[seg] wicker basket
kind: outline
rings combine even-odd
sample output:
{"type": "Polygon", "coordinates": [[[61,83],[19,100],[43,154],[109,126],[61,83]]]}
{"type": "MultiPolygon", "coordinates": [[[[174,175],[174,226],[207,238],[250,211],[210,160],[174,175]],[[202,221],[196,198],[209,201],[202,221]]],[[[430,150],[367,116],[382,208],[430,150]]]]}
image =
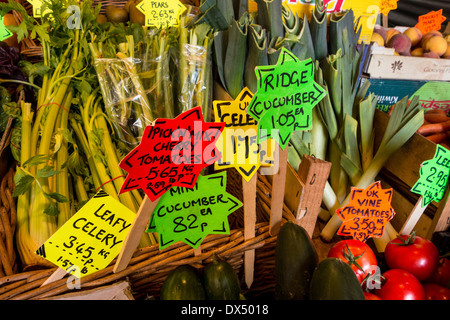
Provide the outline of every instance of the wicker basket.
{"type": "MultiPolygon", "coordinates": [[[[269,234],[268,216],[263,206],[258,205],[257,218],[258,222],[255,229],[255,237],[244,242],[243,228],[239,226],[242,222],[242,214],[238,210],[230,216],[230,226],[231,230],[229,235],[208,235],[201,245],[201,253],[196,255],[191,247],[183,243],[178,243],[161,251],[157,244],[136,250],[127,268],[119,273],[113,273],[114,261],[106,268],[85,277],[81,278],[81,290],[85,290],[99,287],[123,280],[129,280],[135,299],[158,298],[161,286],[170,271],[179,265],[188,264],[201,269],[212,260],[213,253],[229,262],[236,271],[243,283],[243,255],[246,250],[255,249],[255,264],[254,281],[251,287],[251,296],[255,297],[268,292],[273,292],[275,284],[274,274],[276,237],[269,234]]],[[[13,274],[0,278],[0,300],[11,299],[18,300],[39,299],[57,296],[72,291],[67,287],[68,275],[60,280],[41,286],[57,268],[45,268],[13,274]]],[[[242,194],[241,177],[233,170],[229,170],[228,186],[229,192],[238,196],[242,194]]],[[[266,182],[260,179],[260,186],[266,182]]],[[[258,201],[264,201],[259,198],[258,201]]]]}

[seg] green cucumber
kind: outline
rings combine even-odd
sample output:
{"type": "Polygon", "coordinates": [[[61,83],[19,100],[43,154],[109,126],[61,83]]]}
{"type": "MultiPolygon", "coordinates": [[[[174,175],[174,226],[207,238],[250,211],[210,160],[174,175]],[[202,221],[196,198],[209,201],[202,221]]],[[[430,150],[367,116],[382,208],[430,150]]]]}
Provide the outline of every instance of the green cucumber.
{"type": "Polygon", "coordinates": [[[279,300],[307,300],[308,298],[311,278],[318,262],[318,255],[315,247],[311,239],[304,228],[292,222],[286,222],[280,229],[277,239],[275,254],[275,276],[276,280],[275,293],[275,298],[279,300]]]}
{"type": "Polygon", "coordinates": [[[201,282],[201,279],[198,274],[196,269],[189,265],[181,265],[171,271],[165,280],[161,288],[160,295],[160,300],[205,300],[205,292],[201,282]]]}
{"type": "Polygon", "coordinates": [[[314,273],[311,281],[310,296],[310,300],[365,300],[364,294],[360,284],[353,270],[348,264],[337,258],[326,258],[319,263],[314,273]]]}
{"type": "Polygon", "coordinates": [[[240,300],[240,287],[239,280],[235,271],[231,265],[227,262],[217,258],[214,254],[213,258],[213,262],[207,265],[204,270],[203,279],[203,283],[207,299],[212,300],[240,300]]]}

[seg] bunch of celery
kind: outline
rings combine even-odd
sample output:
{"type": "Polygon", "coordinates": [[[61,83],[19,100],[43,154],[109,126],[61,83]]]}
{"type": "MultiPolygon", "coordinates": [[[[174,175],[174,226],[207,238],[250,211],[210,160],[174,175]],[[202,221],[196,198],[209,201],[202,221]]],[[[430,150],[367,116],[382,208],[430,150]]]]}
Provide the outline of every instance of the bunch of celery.
{"type": "MultiPolygon", "coordinates": [[[[86,201],[101,187],[121,201],[131,209],[136,212],[142,199],[138,193],[118,196],[118,190],[124,179],[124,172],[117,166],[121,155],[116,143],[118,134],[112,128],[107,126],[107,116],[102,109],[103,101],[98,89],[98,83],[89,46],[90,35],[100,33],[99,24],[95,21],[100,7],[94,8],[90,0],[80,3],[71,0],[50,2],[46,4],[51,8],[51,15],[44,15],[39,22],[27,14],[25,9],[16,2],[0,3],[2,14],[14,9],[23,15],[23,22],[12,30],[18,34],[19,40],[29,35],[39,37],[43,53],[43,62],[33,68],[29,66],[28,71],[33,73],[33,87],[38,87],[36,107],[28,103],[21,103],[21,114],[18,123],[20,127],[20,152],[16,153],[18,164],[15,177],[16,187],[13,195],[18,196],[17,209],[17,247],[24,266],[30,266],[41,262],[34,251],[51,236],[86,201]],[[71,13],[67,11],[67,7],[73,4],[80,5],[81,21],[81,28],[71,28],[68,23],[71,13]]],[[[148,237],[143,237],[144,244],[150,243],[148,237]]]]}
{"type": "MultiPolygon", "coordinates": [[[[23,20],[19,26],[13,28],[20,40],[28,36],[29,30],[32,37],[37,35],[41,43],[46,71],[43,75],[37,95],[37,106],[32,109],[29,103],[22,103],[20,157],[15,179],[17,185],[14,194],[18,196],[17,246],[23,262],[27,265],[34,264],[36,260],[35,250],[44,242],[72,215],[74,210],[70,202],[70,182],[65,165],[69,155],[64,135],[67,128],[72,101],[75,92],[72,86],[73,79],[79,75],[89,62],[86,55],[86,35],[84,29],[68,29],[67,20],[71,14],[67,12],[68,1],[52,2],[48,4],[52,8],[53,16],[46,15],[41,18],[41,23],[29,16],[21,5],[13,1],[7,3],[1,3],[0,10],[4,13],[15,10],[22,14],[23,20]]],[[[80,5],[82,10],[91,3],[80,5]]]]}

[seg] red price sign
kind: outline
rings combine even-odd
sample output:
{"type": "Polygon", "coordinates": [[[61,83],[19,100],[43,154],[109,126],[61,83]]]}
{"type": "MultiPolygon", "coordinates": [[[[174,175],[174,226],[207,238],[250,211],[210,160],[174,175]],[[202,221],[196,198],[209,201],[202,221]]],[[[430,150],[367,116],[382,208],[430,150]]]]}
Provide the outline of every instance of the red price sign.
{"type": "Polygon", "coordinates": [[[119,193],[141,188],[151,200],[155,200],[172,187],[176,186],[190,188],[194,187],[196,180],[202,169],[220,159],[221,155],[215,145],[226,123],[205,123],[199,106],[180,115],[174,119],[157,119],[153,125],[146,127],[139,145],[123,158],[119,166],[128,172],[127,176],[119,193]]]}
{"type": "Polygon", "coordinates": [[[391,202],[393,191],[392,189],[382,189],[379,180],[365,189],[356,188],[352,187],[349,203],[342,208],[337,210],[336,213],[343,221],[343,222],[337,234],[344,236],[351,236],[355,239],[365,242],[369,237],[380,238],[383,234],[386,224],[394,217],[395,213],[391,206],[391,202]]]}

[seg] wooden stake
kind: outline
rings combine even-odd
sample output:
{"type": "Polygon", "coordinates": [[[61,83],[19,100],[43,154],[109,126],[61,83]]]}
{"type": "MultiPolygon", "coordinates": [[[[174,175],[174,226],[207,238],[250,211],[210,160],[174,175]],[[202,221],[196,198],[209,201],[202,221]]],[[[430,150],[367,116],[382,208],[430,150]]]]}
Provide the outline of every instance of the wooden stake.
{"type": "Polygon", "coordinates": [[[62,269],[63,268],[58,268],[54,273],[50,275],[47,279],[41,286],[41,287],[53,282],[57,281],[61,279],[67,274],[66,270],[62,269]]]}
{"type": "Polygon", "coordinates": [[[121,271],[125,269],[131,259],[133,254],[138,246],[142,235],[145,231],[148,224],[151,216],[159,201],[159,197],[156,201],[151,201],[146,195],[142,202],[129,232],[125,240],[114,267],[112,272],[116,273],[121,271]]]}
{"type": "MultiPolygon", "coordinates": [[[[244,220],[244,241],[251,239],[255,237],[256,211],[257,176],[258,176],[256,172],[248,182],[244,178],[242,179],[243,189],[244,220]]],[[[244,253],[244,269],[245,281],[248,288],[250,288],[254,278],[255,249],[251,250],[246,250],[244,253]]]]}
{"type": "Polygon", "coordinates": [[[400,232],[401,235],[408,235],[412,232],[420,217],[421,217],[427,206],[423,207],[423,198],[421,195],[418,200],[413,209],[406,220],[400,232]]]}
{"type": "Polygon", "coordinates": [[[331,162],[329,162],[306,155],[304,155],[297,172],[303,188],[302,189],[296,216],[297,223],[305,229],[310,237],[312,238],[318,215],[320,211],[325,185],[330,173],[331,166],[331,162]]]}
{"type": "Polygon", "coordinates": [[[430,239],[432,238],[434,232],[447,231],[450,225],[450,190],[448,187],[446,193],[439,203],[439,205],[436,211],[430,227],[428,231],[427,238],[430,239]]]}
{"type": "Polygon", "coordinates": [[[388,28],[388,15],[386,15],[382,14],[382,24],[384,28],[388,28]]]}
{"type": "Polygon", "coordinates": [[[279,156],[278,163],[278,171],[273,175],[272,188],[271,210],[271,214],[269,224],[269,234],[272,236],[277,235],[281,226],[282,215],[284,202],[284,198],[286,175],[287,164],[288,150],[287,146],[284,151],[278,144],[278,152],[279,156]]]}

